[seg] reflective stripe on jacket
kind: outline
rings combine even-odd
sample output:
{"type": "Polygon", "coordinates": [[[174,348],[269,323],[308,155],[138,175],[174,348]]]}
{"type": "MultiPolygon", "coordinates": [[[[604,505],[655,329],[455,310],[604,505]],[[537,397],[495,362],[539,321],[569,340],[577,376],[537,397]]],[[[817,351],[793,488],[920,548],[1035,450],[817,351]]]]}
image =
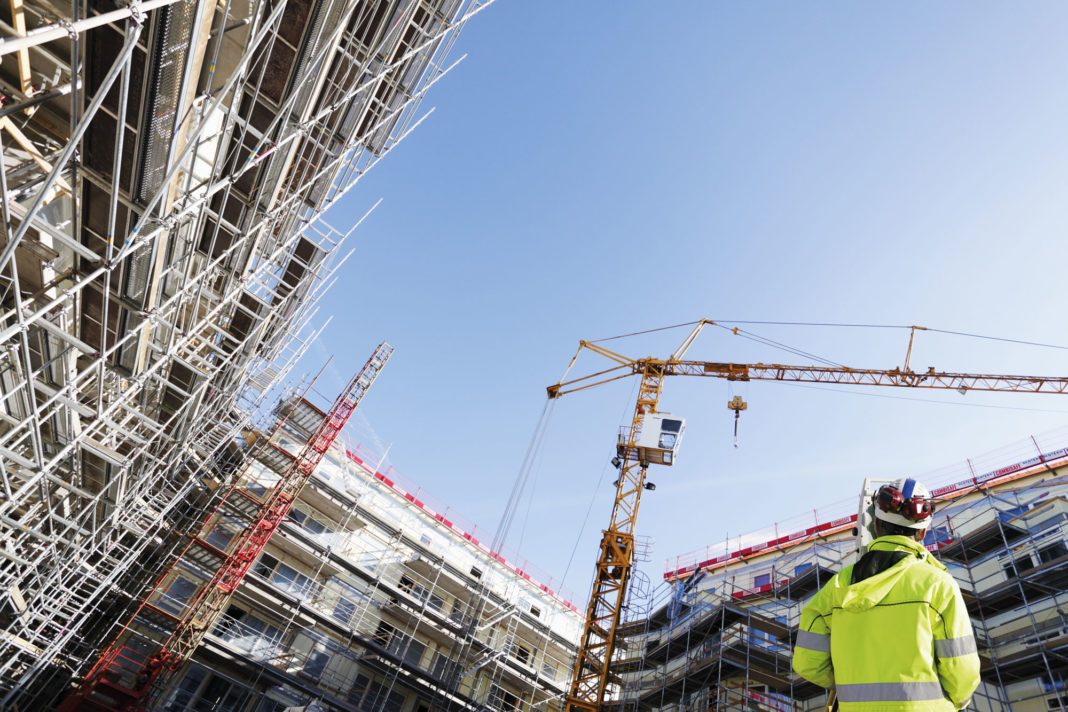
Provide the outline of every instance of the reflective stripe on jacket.
{"type": "Polygon", "coordinates": [[[906,557],[886,569],[852,585],[853,566],[844,567],[803,609],[793,659],[793,670],[821,687],[835,688],[841,712],[949,712],[964,708],[979,682],[979,661],[971,624],[958,585],[942,564],[930,556],[922,544],[901,535],[875,539],[868,551],[902,551],[906,557]]]}

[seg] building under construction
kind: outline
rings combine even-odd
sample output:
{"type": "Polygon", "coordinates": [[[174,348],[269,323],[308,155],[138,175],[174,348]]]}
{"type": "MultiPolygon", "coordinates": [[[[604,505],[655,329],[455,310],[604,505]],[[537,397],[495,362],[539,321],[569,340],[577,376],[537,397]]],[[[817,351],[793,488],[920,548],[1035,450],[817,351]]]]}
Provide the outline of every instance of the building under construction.
{"type": "MultiPolygon", "coordinates": [[[[379,472],[379,458],[335,439],[358,400],[350,390],[328,411],[282,388],[315,333],[309,325],[354,226],[333,227],[323,215],[419,123],[421,100],[444,74],[457,32],[488,0],[33,0],[12,0],[0,7],[0,202],[0,631],[0,709],[70,709],[263,710],[556,710],[562,707],[583,622],[561,587],[392,472],[379,472]],[[159,657],[177,637],[181,653],[159,657]]],[[[815,709],[824,692],[790,674],[791,642],[803,602],[855,554],[853,502],[801,522],[673,562],[664,583],[647,601],[632,591],[615,661],[611,710],[815,709]]],[[[927,479],[942,501],[928,544],[961,580],[985,659],[977,710],[1065,710],[1068,660],[1065,442],[1043,443],[962,472],[927,479]]],[[[628,469],[640,494],[645,464],[628,469]]]]}
{"type": "MultiPolygon", "coordinates": [[[[151,709],[252,711],[281,709],[426,711],[433,710],[561,710],[580,620],[577,610],[551,579],[479,538],[479,531],[397,473],[377,471],[378,456],[338,441],[324,456],[280,525],[192,655],[151,697],[151,709]]],[[[285,400],[275,412],[281,422],[272,436],[249,446],[252,454],[219,507],[208,514],[175,564],[162,576],[105,661],[110,674],[106,689],[112,699],[137,686],[135,679],[230,553],[239,547],[239,539],[327,414],[302,397],[285,400]]]]}
{"type": "MultiPolygon", "coordinates": [[[[620,692],[608,709],[702,712],[709,710],[763,710],[769,712],[823,709],[826,691],[791,673],[792,648],[802,607],[838,570],[856,559],[856,498],[669,561],[663,583],[649,598],[630,597],[630,616],[620,630],[625,639],[615,667],[620,692]]],[[[919,479],[930,485],[938,505],[925,543],[958,580],[973,621],[982,664],[982,682],[969,708],[984,712],[1068,710],[1068,447],[1068,434],[1036,439],[919,479]]]]}
{"type": "Polygon", "coordinates": [[[343,256],[339,249],[352,228],[334,229],[323,214],[419,122],[419,105],[430,86],[447,72],[446,59],[459,27],[486,4],[461,0],[145,0],[140,2],[17,0],[0,7],[0,116],[2,228],[0,232],[0,586],[0,709],[42,709],[39,696],[81,679],[145,590],[163,572],[239,473],[241,435],[266,428],[280,384],[313,335],[308,327],[315,303],[343,256]]]}

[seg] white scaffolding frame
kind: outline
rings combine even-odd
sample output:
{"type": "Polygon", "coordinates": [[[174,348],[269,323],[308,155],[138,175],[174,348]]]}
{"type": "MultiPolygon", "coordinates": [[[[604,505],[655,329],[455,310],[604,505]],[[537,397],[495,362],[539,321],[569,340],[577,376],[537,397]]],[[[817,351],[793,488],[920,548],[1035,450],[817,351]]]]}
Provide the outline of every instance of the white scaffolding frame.
{"type": "Polygon", "coordinates": [[[19,702],[50,673],[79,677],[109,633],[109,621],[151,581],[174,550],[173,535],[198,517],[188,508],[209,507],[227,475],[218,464],[242,432],[252,427],[317,333],[309,326],[315,306],[345,256],[340,249],[354,228],[336,230],[322,216],[427,116],[417,114],[427,91],[456,65],[444,63],[461,26],[494,0],[383,0],[365,5],[351,0],[306,0],[312,18],[297,40],[301,59],[270,120],[258,123],[254,114],[276,81],[266,65],[293,37],[285,11],[299,2],[144,0],[116,8],[105,0],[14,4],[0,23],[0,56],[15,55],[0,71],[7,106],[0,105],[0,219],[0,612],[0,707],[19,702]],[[102,32],[122,45],[114,57],[100,56],[102,32]],[[228,221],[234,205],[242,212],[238,225],[228,221]]]}
{"type": "MultiPolygon", "coordinates": [[[[459,710],[505,709],[512,694],[522,710],[561,710],[575,644],[561,635],[560,617],[571,618],[570,628],[578,630],[578,614],[536,593],[539,589],[466,539],[443,530],[438,520],[375,476],[380,465],[359,464],[338,447],[309,482],[288,519],[234,595],[235,607],[219,620],[189,667],[181,671],[153,708],[193,710],[200,701],[186,675],[199,676],[220,648],[234,659],[211,668],[211,675],[224,677],[244,695],[243,710],[279,685],[302,697],[301,705],[313,699],[326,711],[369,702],[361,696],[359,677],[372,682],[383,696],[397,694],[415,700],[410,709],[452,707],[459,710]],[[472,561],[481,572],[477,577],[464,571],[472,561]]],[[[216,541],[225,552],[233,545],[213,538],[224,526],[239,530],[251,503],[274,485],[279,472],[292,457],[285,449],[298,446],[321,412],[295,396],[275,408],[287,417],[274,446],[261,448],[221,507],[207,518],[197,538],[216,541]]],[[[153,650],[168,626],[158,611],[178,612],[191,599],[171,593],[179,576],[192,581],[210,576],[214,558],[210,552],[187,558],[170,577],[161,579],[152,600],[156,610],[144,610],[128,629],[126,663],[136,660],[138,650],[153,650]]]]}

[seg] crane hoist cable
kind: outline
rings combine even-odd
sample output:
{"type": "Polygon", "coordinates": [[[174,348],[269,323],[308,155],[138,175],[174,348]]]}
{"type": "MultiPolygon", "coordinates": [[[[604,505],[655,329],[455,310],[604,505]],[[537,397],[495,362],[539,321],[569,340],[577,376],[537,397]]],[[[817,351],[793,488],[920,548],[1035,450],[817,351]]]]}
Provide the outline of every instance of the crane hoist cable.
{"type": "Polygon", "coordinates": [[[556,404],[548,401],[544,404],[543,409],[529,443],[504,511],[491,545],[491,551],[499,553],[504,544],[513,523],[539,452],[550,422],[556,404]]]}
{"type": "MultiPolygon", "coordinates": [[[[716,320],[720,324],[737,324],[783,326],[827,327],[848,328],[883,329],[911,329],[920,327],[904,325],[869,324],[847,323],[812,322],[769,321],[734,320],[716,320]]],[[[943,334],[1022,345],[1032,346],[1062,350],[1068,350],[1068,346],[1017,339],[928,327],[921,327],[926,331],[943,334]]],[[[664,329],[655,329],[648,332],[636,332],[647,333],[664,329]]],[[[611,338],[624,338],[620,336],[611,338]]]]}
{"type": "MultiPolygon", "coordinates": [[[[619,436],[614,462],[620,471],[608,529],[603,530],[594,581],[567,699],[567,712],[601,712],[610,688],[618,687],[619,679],[612,674],[617,632],[634,562],[635,527],[642,493],[647,490],[646,473],[650,464],[672,464],[684,427],[684,419],[660,412],[659,405],[664,379],[669,376],[702,376],[742,382],[763,381],[941,389],[1043,393],[1068,393],[1068,378],[945,372],[931,368],[924,372],[911,371],[907,366],[890,369],[859,369],[841,365],[805,366],[698,361],[683,358],[704,326],[723,326],[704,318],[697,323],[672,355],[665,359],[626,357],[592,341],[581,341],[561,380],[546,389],[550,400],[636,375],[641,379],[630,428],[619,436]],[[607,368],[565,381],[580,355],[588,350],[612,362],[607,368]]],[[[905,359],[911,356],[912,339],[918,327],[910,327],[910,346],[905,359]]]]}

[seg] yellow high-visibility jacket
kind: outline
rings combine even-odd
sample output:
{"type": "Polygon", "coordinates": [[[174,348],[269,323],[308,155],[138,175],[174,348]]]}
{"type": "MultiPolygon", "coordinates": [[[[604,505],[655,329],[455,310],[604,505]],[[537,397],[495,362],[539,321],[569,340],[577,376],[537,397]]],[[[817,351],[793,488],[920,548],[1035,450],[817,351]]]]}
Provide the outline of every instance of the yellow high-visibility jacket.
{"type": "Polygon", "coordinates": [[[819,686],[835,689],[841,712],[949,712],[966,707],[979,682],[979,662],[972,626],[957,583],[942,564],[930,556],[922,544],[903,536],[886,536],[872,542],[865,557],[838,573],[803,609],[793,657],[793,670],[819,686]],[[852,584],[855,567],[860,580],[852,584]]]}

